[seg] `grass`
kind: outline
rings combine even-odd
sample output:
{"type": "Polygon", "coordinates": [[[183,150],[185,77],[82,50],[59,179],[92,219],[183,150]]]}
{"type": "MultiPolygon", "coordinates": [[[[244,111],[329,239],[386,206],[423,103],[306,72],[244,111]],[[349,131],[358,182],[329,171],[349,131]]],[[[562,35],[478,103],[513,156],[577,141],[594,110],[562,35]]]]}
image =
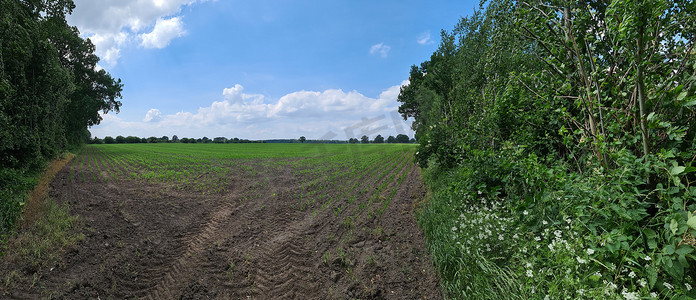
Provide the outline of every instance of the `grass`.
{"type": "Polygon", "coordinates": [[[68,205],[61,205],[49,200],[41,205],[40,216],[37,220],[8,243],[5,247],[6,255],[5,259],[24,262],[25,270],[31,271],[28,273],[10,269],[5,276],[5,285],[9,287],[16,282],[30,280],[34,282],[40,275],[42,270],[52,268],[57,264],[64,249],[84,239],[84,234],[74,232],[74,227],[79,221],[77,217],[70,215],[68,205]]]}
{"type": "Polygon", "coordinates": [[[56,264],[63,249],[83,239],[84,235],[74,232],[74,228],[78,222],[78,218],[71,215],[67,204],[58,204],[48,196],[49,185],[55,175],[59,171],[71,160],[76,156],[67,153],[51,163],[37,181],[35,188],[30,192],[19,228],[19,233],[0,246],[0,253],[4,253],[3,259],[10,261],[19,261],[27,267],[21,273],[16,270],[4,270],[5,285],[9,286],[18,281],[27,281],[31,276],[31,282],[35,282],[40,275],[40,271],[45,268],[50,268],[56,264]]]}
{"type": "Polygon", "coordinates": [[[418,214],[418,221],[425,234],[429,249],[434,263],[437,268],[442,279],[442,284],[447,292],[449,298],[456,299],[521,299],[526,297],[521,284],[512,271],[491,261],[486,255],[482,255],[476,251],[465,251],[463,246],[452,239],[452,220],[457,220],[459,216],[458,210],[453,207],[452,197],[441,178],[434,178],[428,175],[430,190],[439,192],[429,194],[428,202],[421,205],[418,214]]]}

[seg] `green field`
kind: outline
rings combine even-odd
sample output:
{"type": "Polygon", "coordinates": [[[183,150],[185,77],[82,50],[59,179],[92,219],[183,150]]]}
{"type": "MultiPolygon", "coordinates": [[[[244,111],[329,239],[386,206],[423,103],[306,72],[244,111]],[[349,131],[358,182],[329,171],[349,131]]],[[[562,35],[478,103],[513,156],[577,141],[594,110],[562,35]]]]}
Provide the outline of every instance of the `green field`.
{"type": "Polygon", "coordinates": [[[246,199],[254,198],[255,190],[267,188],[272,184],[269,177],[262,174],[291,170],[294,183],[298,183],[302,187],[293,196],[303,208],[318,206],[324,208],[331,206],[333,198],[354,197],[351,193],[367,193],[367,188],[359,191],[359,185],[367,180],[379,184],[369,204],[379,196],[389,186],[390,190],[386,197],[381,197],[382,206],[386,207],[408,173],[402,171],[411,165],[415,145],[407,144],[354,145],[348,144],[177,144],[118,144],[86,146],[71,165],[69,179],[74,182],[95,182],[133,180],[151,184],[162,184],[167,189],[208,194],[220,194],[231,191],[230,179],[236,177],[257,178],[257,182],[246,193],[246,199]]]}

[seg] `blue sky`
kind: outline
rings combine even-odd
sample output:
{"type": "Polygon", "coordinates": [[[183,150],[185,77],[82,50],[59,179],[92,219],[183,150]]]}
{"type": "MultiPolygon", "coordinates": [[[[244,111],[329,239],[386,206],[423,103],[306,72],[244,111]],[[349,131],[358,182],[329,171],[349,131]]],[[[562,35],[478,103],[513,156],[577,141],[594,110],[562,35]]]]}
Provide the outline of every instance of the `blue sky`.
{"type": "Polygon", "coordinates": [[[461,17],[471,14],[479,1],[280,1],[102,0],[75,0],[76,9],[67,20],[93,41],[101,61],[99,65],[124,82],[122,112],[106,114],[101,124],[90,129],[93,136],[120,135],[150,136],[209,137],[223,136],[253,139],[296,138],[303,135],[311,139],[321,138],[346,139],[351,137],[405,134],[412,136],[409,125],[395,115],[399,87],[407,82],[410,66],[428,59],[437,48],[441,29],[451,30],[461,17]]]}

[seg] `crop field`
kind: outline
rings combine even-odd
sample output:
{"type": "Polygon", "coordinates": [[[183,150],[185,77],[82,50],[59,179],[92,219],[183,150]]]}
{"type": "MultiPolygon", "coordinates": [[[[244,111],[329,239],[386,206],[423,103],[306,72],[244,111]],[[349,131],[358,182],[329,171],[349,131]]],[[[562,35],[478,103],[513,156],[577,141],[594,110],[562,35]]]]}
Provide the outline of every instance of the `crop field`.
{"type": "Polygon", "coordinates": [[[18,282],[4,286],[16,291],[18,297],[46,296],[72,298],[131,298],[170,299],[174,298],[265,299],[289,298],[310,299],[391,298],[398,299],[439,298],[438,283],[413,214],[414,206],[426,195],[420,173],[413,161],[414,146],[409,145],[237,144],[114,144],[88,146],[58,173],[52,184],[51,197],[67,205],[78,220],[78,230],[84,233],[84,239],[69,248],[55,265],[43,266],[31,284],[18,282]]]}

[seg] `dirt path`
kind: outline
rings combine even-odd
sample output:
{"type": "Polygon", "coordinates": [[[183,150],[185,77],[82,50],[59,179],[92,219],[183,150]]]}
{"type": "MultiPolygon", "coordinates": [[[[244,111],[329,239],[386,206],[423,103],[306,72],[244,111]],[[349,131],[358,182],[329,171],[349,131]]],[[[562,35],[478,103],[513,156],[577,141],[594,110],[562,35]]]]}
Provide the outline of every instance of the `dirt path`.
{"type": "MultiPolygon", "coordinates": [[[[131,298],[164,299],[442,299],[438,288],[438,280],[424,246],[424,240],[413,215],[413,203],[424,198],[424,189],[418,167],[408,164],[405,179],[381,217],[356,209],[348,211],[353,215],[339,214],[330,209],[298,209],[297,195],[305,178],[296,178],[289,169],[271,172],[261,172],[254,178],[228,178],[229,192],[214,195],[172,190],[163,185],[125,180],[121,181],[107,180],[92,182],[71,181],[70,164],[57,174],[51,186],[50,196],[58,202],[69,203],[72,213],[80,217],[79,230],[85,234],[84,240],[64,251],[58,263],[35,270],[35,281],[30,285],[9,282],[0,288],[0,298],[32,299],[39,297],[66,299],[114,299],[131,298]],[[271,183],[261,189],[257,184],[260,180],[271,183]]],[[[346,199],[336,199],[336,205],[349,208],[366,201],[369,195],[361,195],[350,205],[346,199]]],[[[3,267],[22,270],[22,266],[5,263],[3,267]]],[[[106,172],[93,175],[105,177],[106,172]]],[[[371,183],[368,179],[361,188],[371,183]]]]}

